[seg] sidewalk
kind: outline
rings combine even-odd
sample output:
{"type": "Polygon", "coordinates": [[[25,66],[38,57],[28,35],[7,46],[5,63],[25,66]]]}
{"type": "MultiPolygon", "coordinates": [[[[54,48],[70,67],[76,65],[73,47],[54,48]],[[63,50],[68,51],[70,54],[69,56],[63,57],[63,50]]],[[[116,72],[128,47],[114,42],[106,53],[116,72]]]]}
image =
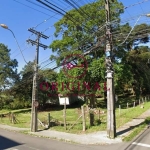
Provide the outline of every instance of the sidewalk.
{"type": "MultiPolygon", "coordinates": [[[[28,133],[33,135],[46,137],[49,138],[61,140],[71,142],[83,144],[107,144],[118,143],[122,142],[122,138],[125,136],[126,136],[132,132],[133,127],[138,125],[144,121],[146,117],[150,116],[150,109],[143,113],[143,114],[136,118],[135,118],[131,121],[125,124],[117,130],[117,138],[113,139],[111,139],[107,138],[107,134],[106,131],[101,131],[93,133],[83,134],[78,135],[76,134],[62,132],[50,130],[45,130],[37,132],[28,132],[28,133]]],[[[2,128],[10,130],[21,131],[25,131],[23,130],[29,131],[29,129],[25,128],[21,128],[13,127],[6,125],[0,125],[0,128],[2,128]]]]}

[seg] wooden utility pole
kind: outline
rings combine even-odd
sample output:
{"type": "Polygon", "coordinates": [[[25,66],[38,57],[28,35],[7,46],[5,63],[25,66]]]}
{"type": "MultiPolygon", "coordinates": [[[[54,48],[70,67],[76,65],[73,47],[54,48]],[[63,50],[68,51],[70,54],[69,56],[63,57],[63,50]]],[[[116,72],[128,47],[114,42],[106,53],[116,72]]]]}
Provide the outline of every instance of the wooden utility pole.
{"type": "Polygon", "coordinates": [[[30,39],[29,39],[26,41],[32,44],[32,45],[36,45],[36,54],[34,64],[34,72],[33,81],[32,96],[32,103],[31,118],[31,132],[37,132],[38,128],[37,112],[38,102],[38,68],[39,52],[39,47],[43,47],[45,49],[49,46],[44,45],[40,43],[39,44],[40,37],[47,39],[49,37],[45,35],[40,32],[37,31],[30,28],[30,29],[27,30],[37,35],[37,37],[36,41],[34,41],[30,39]]]}
{"type": "Polygon", "coordinates": [[[106,58],[106,69],[107,77],[106,75],[107,81],[107,136],[110,138],[115,138],[116,134],[116,127],[115,110],[115,99],[114,82],[114,78],[113,80],[114,74],[112,60],[112,37],[110,21],[110,9],[109,0],[105,0],[105,4],[106,18],[106,48],[105,52],[106,58]]]}

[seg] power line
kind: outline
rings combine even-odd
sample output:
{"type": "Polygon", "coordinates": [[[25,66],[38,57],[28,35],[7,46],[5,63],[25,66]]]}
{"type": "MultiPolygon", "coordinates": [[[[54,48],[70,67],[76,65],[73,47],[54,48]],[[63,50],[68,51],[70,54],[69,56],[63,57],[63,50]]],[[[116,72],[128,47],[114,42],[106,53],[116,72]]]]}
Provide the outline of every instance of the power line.
{"type": "MultiPolygon", "coordinates": [[[[101,29],[106,26],[104,25],[101,27],[101,29]]],[[[111,22],[109,23],[112,24],[113,24],[114,21],[113,21],[111,22]]],[[[95,32],[93,36],[97,33],[95,32]]],[[[85,41],[82,41],[83,44],[85,41]]],[[[115,32],[111,32],[114,33],[115,35],[115,32]]],[[[84,46],[87,44],[83,45],[84,46]]],[[[141,15],[143,15],[142,13],[141,15]]],[[[127,21],[129,21],[128,19],[127,21]]],[[[133,17],[132,18],[133,20],[133,17]]],[[[116,20],[115,19],[115,21],[116,21],[116,20]]],[[[125,22],[125,21],[124,20],[124,22],[125,22]]],[[[87,40],[87,39],[86,38],[86,40],[87,40]]],[[[80,44],[81,44],[81,43],[80,42],[80,44]]]]}
{"type": "Polygon", "coordinates": [[[141,15],[137,20],[132,28],[123,42],[118,45],[119,46],[120,46],[125,43],[128,38],[133,30],[137,23],[141,17],[141,15]]]}
{"type": "MultiPolygon", "coordinates": [[[[45,29],[44,33],[46,31],[45,29]]],[[[126,8],[128,8],[127,6],[126,8]]],[[[45,21],[44,20],[44,22],[45,22],[45,21]]],[[[48,29],[48,28],[47,27],[47,29],[48,29]]]]}
{"type": "Polygon", "coordinates": [[[84,14],[86,14],[86,16],[90,17],[91,18],[77,3],[72,0],[72,3],[69,0],[63,0],[71,6],[76,9],[79,13],[80,14],[84,16],[84,14]],[[74,5],[74,4],[76,4],[74,5]],[[75,5],[77,5],[75,6],[75,5]],[[77,6],[77,7],[76,7],[77,6]]]}
{"type": "MultiPolygon", "coordinates": [[[[141,4],[140,2],[140,7],[144,15],[144,13],[145,13],[141,5],[141,4]]],[[[146,20],[148,21],[147,17],[146,20]]],[[[138,2],[140,1],[138,0],[137,0],[138,2]]]]}
{"type": "Polygon", "coordinates": [[[129,5],[124,7],[124,9],[126,9],[140,4],[146,2],[150,1],[150,0],[143,0],[143,1],[129,5]]]}
{"type": "MultiPolygon", "coordinates": [[[[64,10],[57,6],[46,0],[43,0],[49,4],[47,4],[40,0],[36,0],[47,7],[57,12],[63,16],[67,14],[67,16],[66,16],[68,19],[71,20],[72,22],[76,24],[78,22],[80,21],[75,19],[71,14],[63,10],[64,10]],[[54,8],[52,7],[53,6],[57,8],[54,8]],[[58,11],[57,9],[59,9],[58,11]],[[64,12],[63,14],[62,12],[64,12]],[[50,5],[47,5],[50,4],[50,5]],[[52,6],[49,6],[52,5],[52,6]],[[61,11],[63,11],[61,12],[61,11]],[[64,14],[64,13],[66,13],[64,14]],[[60,11],[59,11],[60,10],[60,11]],[[72,20],[73,19],[73,20],[72,20]]],[[[87,26],[82,24],[82,21],[81,23],[84,27],[87,28],[89,31],[92,31],[93,30],[94,31],[93,28],[92,29],[90,29],[87,26]]]]}
{"type": "MultiPolygon", "coordinates": [[[[56,18],[53,16],[55,16],[60,13],[55,13],[55,14],[41,22],[34,27],[35,28],[44,23],[48,21],[49,19],[54,18],[56,18]]],[[[63,10],[65,10],[70,7],[67,7],[63,10]]],[[[56,19],[58,19],[57,17],[56,19]]],[[[80,0],[78,0],[78,1],[79,1],[80,0]]],[[[53,26],[54,26],[54,25],[53,24],[53,26]]]]}
{"type": "Polygon", "coordinates": [[[52,61],[41,68],[41,70],[45,68],[47,66],[55,62],[54,60],[52,61]]]}
{"type": "MultiPolygon", "coordinates": [[[[43,12],[34,8],[23,3],[16,0],[13,0],[16,2],[29,8],[41,13],[46,15],[49,16],[49,14],[43,12]]],[[[40,6],[40,5],[39,4],[39,6],[40,6]]],[[[43,8],[44,8],[44,7],[43,6],[43,8]]]]}
{"type": "MultiPolygon", "coordinates": [[[[131,33],[131,30],[130,33],[128,33],[128,35],[126,36],[126,39],[124,40],[124,43],[127,39],[131,33]]],[[[103,28],[105,25],[100,28],[103,28]]],[[[134,30],[132,29],[132,30],[134,30]]],[[[124,44],[122,43],[122,44],[124,44]]],[[[86,46],[86,44],[85,45],[86,46]]],[[[138,21],[138,20],[137,20],[138,21]]],[[[136,23],[137,23],[137,22],[136,23]]],[[[143,30],[142,31],[143,31],[143,30]]],[[[114,33],[114,32],[113,33],[114,33]]],[[[135,33],[135,32],[134,33],[135,33]]],[[[120,33],[121,34],[121,33],[120,33]]],[[[115,34],[114,34],[115,35],[115,34]]],[[[102,35],[103,36],[103,35],[102,35]]],[[[48,64],[47,64],[48,65],[48,64]]]]}

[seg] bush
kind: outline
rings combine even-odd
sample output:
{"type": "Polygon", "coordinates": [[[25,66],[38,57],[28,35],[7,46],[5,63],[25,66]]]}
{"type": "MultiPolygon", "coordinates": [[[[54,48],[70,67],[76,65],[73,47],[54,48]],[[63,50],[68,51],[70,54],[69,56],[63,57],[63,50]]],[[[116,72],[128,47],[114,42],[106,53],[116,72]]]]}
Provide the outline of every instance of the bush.
{"type": "Polygon", "coordinates": [[[18,99],[15,99],[14,101],[10,103],[10,108],[8,109],[20,109],[27,108],[31,107],[31,103],[28,101],[26,101],[22,100],[22,101],[18,99]]]}
{"type": "Polygon", "coordinates": [[[146,125],[147,124],[150,124],[150,117],[147,117],[145,120],[146,125]]]}

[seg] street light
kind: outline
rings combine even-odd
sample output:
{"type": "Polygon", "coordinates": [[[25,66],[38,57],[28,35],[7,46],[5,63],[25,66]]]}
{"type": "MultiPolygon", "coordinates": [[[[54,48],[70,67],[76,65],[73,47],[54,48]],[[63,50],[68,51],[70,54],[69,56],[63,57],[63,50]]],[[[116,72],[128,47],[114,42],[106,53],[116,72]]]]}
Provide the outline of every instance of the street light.
{"type": "Polygon", "coordinates": [[[146,14],[147,17],[150,17],[150,14],[146,14]]]}
{"type": "Polygon", "coordinates": [[[16,38],[15,35],[12,30],[8,28],[8,26],[4,24],[0,24],[1,27],[10,31],[12,34],[15,40],[20,51],[25,62],[27,63],[22,52],[22,51],[16,38]]]}
{"type": "Polygon", "coordinates": [[[7,28],[9,27],[4,24],[0,24],[0,26],[6,29],[9,29],[7,28]]]}

